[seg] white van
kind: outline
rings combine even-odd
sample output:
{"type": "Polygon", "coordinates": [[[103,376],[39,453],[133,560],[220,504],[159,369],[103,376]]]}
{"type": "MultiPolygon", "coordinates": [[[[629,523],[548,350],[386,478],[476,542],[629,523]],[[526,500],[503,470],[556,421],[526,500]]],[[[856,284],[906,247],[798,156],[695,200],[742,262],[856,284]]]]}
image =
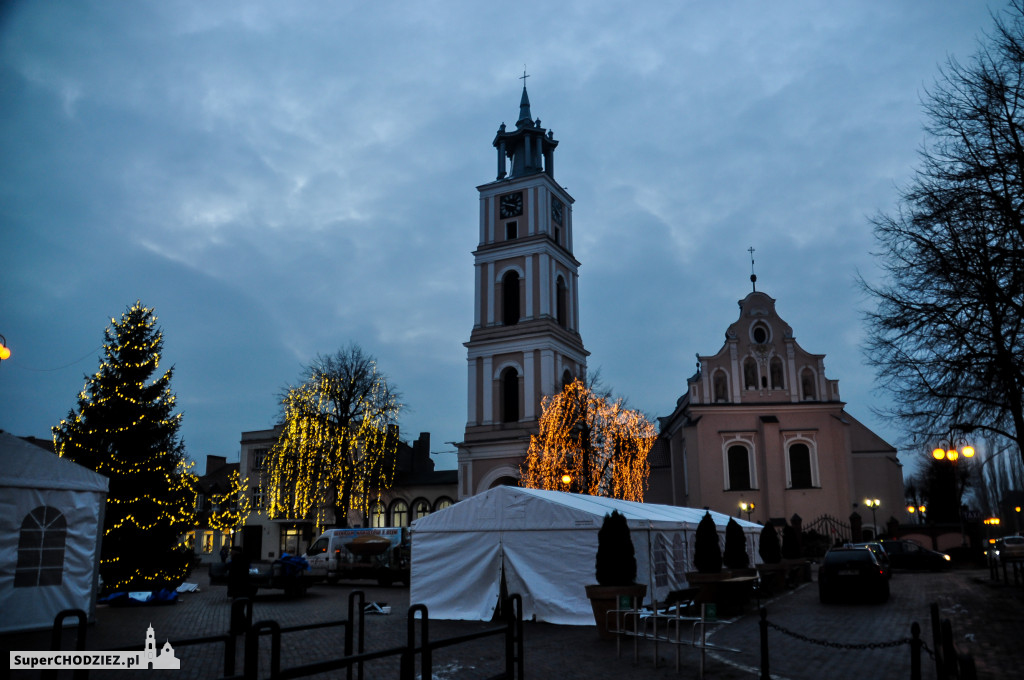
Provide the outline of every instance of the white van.
{"type": "Polygon", "coordinates": [[[310,567],[311,576],[316,580],[325,580],[330,583],[350,579],[372,579],[385,586],[398,582],[409,585],[410,553],[409,532],[408,528],[392,527],[378,528],[336,529],[327,530],[312,543],[305,555],[310,567]]]}

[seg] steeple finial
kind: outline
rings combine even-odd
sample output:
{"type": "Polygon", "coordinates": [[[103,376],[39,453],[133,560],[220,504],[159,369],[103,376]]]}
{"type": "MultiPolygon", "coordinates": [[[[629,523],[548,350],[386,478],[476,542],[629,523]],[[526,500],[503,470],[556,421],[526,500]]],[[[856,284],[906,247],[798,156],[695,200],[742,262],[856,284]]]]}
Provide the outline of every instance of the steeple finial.
{"type": "Polygon", "coordinates": [[[526,78],[531,77],[527,74],[524,63],[524,69],[523,74],[519,79],[523,80],[523,90],[521,98],[519,118],[516,123],[517,129],[533,125],[529,99],[526,87],[526,78]]]}
{"type": "Polygon", "coordinates": [[[753,292],[756,292],[756,282],[757,278],[754,272],[754,255],[755,250],[752,246],[747,250],[750,254],[751,258],[751,271],[750,280],[752,284],[753,292]]]}

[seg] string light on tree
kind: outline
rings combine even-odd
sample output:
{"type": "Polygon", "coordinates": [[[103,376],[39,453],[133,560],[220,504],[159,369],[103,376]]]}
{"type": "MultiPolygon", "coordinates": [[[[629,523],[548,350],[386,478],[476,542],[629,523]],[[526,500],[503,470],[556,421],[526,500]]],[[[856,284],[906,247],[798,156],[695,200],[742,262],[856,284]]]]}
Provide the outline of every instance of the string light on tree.
{"type": "Polygon", "coordinates": [[[650,470],[648,456],[656,435],[655,427],[639,412],[624,408],[621,401],[597,395],[577,379],[565,387],[560,394],[542,399],[538,435],[532,435],[526,459],[520,469],[520,485],[527,488],[559,490],[642,502],[650,470]]]}
{"type": "Polygon", "coordinates": [[[106,329],[103,358],[98,371],[88,378],[83,390],[78,395],[78,405],[53,430],[56,453],[106,476],[109,480],[100,565],[105,586],[112,590],[144,590],[178,585],[188,572],[188,555],[179,548],[180,536],[194,525],[196,479],[178,434],[182,416],[173,412],[176,400],[169,386],[174,369],[157,374],[163,337],[153,310],[137,302],[106,329]]]}

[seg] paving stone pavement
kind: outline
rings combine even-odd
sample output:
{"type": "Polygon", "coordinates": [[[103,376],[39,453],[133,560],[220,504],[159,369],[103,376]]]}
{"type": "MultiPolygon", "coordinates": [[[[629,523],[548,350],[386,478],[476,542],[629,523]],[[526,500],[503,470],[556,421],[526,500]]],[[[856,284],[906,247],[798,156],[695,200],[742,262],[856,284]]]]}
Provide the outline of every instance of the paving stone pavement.
{"type": "MultiPolygon", "coordinates": [[[[806,637],[842,643],[884,642],[909,636],[911,621],[920,621],[927,644],[931,646],[928,603],[938,602],[942,617],[950,619],[961,650],[974,654],[981,680],[998,680],[1021,677],[1024,666],[1024,589],[991,584],[985,570],[956,570],[943,573],[896,573],[892,583],[892,598],[885,604],[820,605],[815,584],[807,584],[765,603],[770,622],[806,637]]],[[[652,643],[642,641],[637,665],[627,642],[619,656],[615,643],[598,640],[595,628],[524,622],[525,676],[532,679],[585,680],[611,675],[640,679],[698,677],[699,652],[684,646],[680,673],[674,670],[675,652],[670,646],[660,644],[656,669],[652,643]]],[[[193,578],[201,592],[181,594],[179,603],[164,607],[98,608],[96,624],[87,627],[86,650],[140,649],[148,626],[153,626],[159,644],[228,631],[230,606],[223,586],[210,586],[203,572],[193,578]]],[[[346,618],[350,590],[363,590],[367,601],[388,602],[392,614],[367,616],[365,630],[368,651],[403,646],[407,633],[408,588],[384,588],[365,583],[314,586],[304,598],[290,599],[275,591],[256,596],[253,620],[274,619],[283,627],[346,618]]],[[[909,678],[909,648],[905,645],[890,649],[840,650],[799,641],[773,629],[768,633],[772,676],[781,680],[892,678],[909,678]]],[[[709,642],[742,650],[738,653],[709,652],[704,678],[719,680],[759,678],[758,614],[752,608],[747,614],[716,627],[709,642]]],[[[500,637],[435,651],[432,676],[440,680],[470,680],[492,676],[503,668],[504,650],[500,637]]],[[[340,627],[284,634],[281,664],[285,667],[340,657],[344,632],[340,627]]],[[[175,647],[182,669],[169,675],[182,680],[208,680],[223,676],[223,645],[175,647]]],[[[2,636],[0,642],[8,650],[49,650],[49,631],[2,636]]],[[[480,622],[429,621],[431,640],[486,629],[494,625],[480,622]]],[[[399,660],[395,658],[367,663],[365,678],[399,678],[399,660]]],[[[150,677],[148,671],[91,671],[91,679],[150,677]]],[[[16,680],[42,677],[37,671],[9,671],[16,680]]],[[[928,656],[924,657],[925,678],[935,677],[928,656]]],[[[264,649],[260,677],[267,677],[268,660],[264,649]]],[[[345,677],[341,671],[313,676],[325,678],[345,677]]],[[[72,635],[65,634],[64,649],[73,647],[72,635]]],[[[242,672],[240,642],[237,671],[242,672]]]]}

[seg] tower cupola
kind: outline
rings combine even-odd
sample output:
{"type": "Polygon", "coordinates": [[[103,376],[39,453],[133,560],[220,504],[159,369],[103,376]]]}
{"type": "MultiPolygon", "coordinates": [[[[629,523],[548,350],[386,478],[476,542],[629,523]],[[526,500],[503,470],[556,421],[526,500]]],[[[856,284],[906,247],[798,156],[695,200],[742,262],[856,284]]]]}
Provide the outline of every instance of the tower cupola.
{"type": "Polygon", "coordinates": [[[527,90],[524,82],[520,105],[520,111],[515,131],[506,131],[506,125],[502,123],[493,142],[493,146],[497,149],[498,179],[515,178],[543,172],[553,177],[553,154],[558,141],[553,138],[552,132],[542,128],[540,119],[533,120],[527,90]]]}

